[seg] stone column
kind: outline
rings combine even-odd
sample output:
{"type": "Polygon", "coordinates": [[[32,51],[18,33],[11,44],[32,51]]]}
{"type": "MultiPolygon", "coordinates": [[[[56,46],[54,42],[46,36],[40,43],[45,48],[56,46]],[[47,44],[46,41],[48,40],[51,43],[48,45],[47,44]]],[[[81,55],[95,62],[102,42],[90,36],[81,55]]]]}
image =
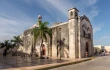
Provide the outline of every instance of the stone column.
{"type": "Polygon", "coordinates": [[[77,23],[77,21],[75,19],[73,19],[71,21],[69,21],[70,24],[69,24],[69,56],[70,58],[76,58],[76,27],[75,28],[76,24],[74,24],[74,23],[77,23]],[[73,22],[75,22],[73,23],[73,22]]]}
{"type": "Polygon", "coordinates": [[[69,58],[76,58],[77,56],[77,51],[79,50],[76,50],[78,46],[78,42],[77,44],[78,40],[78,35],[77,37],[78,32],[78,28],[77,30],[78,26],[78,10],[75,8],[73,8],[69,10],[69,21],[68,25],[69,31],[69,58]]]}
{"type": "Polygon", "coordinates": [[[81,58],[81,27],[80,22],[81,24],[80,20],[80,16],[78,22],[78,44],[79,50],[78,48],[79,52],[79,58],[81,58]]]}
{"type": "Polygon", "coordinates": [[[57,33],[56,30],[57,32],[56,28],[53,28],[52,31],[52,57],[57,57],[57,33]]]}

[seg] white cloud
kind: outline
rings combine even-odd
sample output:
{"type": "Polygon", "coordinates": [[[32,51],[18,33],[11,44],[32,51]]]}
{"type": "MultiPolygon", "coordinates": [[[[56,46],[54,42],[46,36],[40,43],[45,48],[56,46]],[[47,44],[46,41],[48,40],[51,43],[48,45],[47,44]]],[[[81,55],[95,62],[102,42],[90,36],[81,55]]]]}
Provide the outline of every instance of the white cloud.
{"type": "Polygon", "coordinates": [[[31,4],[32,4],[32,0],[24,0],[26,3],[31,4]]]}
{"type": "Polygon", "coordinates": [[[14,38],[12,37],[16,35],[11,36],[13,35],[4,35],[0,36],[0,42],[3,42],[5,40],[10,40],[14,38]]]}
{"type": "Polygon", "coordinates": [[[86,0],[88,5],[93,5],[93,4],[97,3],[98,0],[86,0]]]}
{"type": "MultiPolygon", "coordinates": [[[[98,10],[97,6],[94,5],[99,1],[97,0],[77,0],[79,1],[71,0],[67,1],[69,0],[41,0],[37,1],[39,0],[33,0],[40,4],[40,7],[44,8],[48,13],[49,11],[49,14],[53,14],[57,16],[54,16],[57,18],[54,18],[58,21],[57,22],[62,22],[66,20],[64,19],[68,19],[68,10],[73,7],[76,7],[79,11],[79,15],[85,15],[91,20],[89,21],[94,21],[94,18],[98,15],[100,11],[98,10]],[[62,20],[59,21],[58,17],[59,18],[62,20]],[[89,7],[89,11],[88,9],[89,7]]],[[[99,28],[95,30],[101,30],[99,28]]],[[[49,15],[44,15],[47,16],[49,15]]],[[[52,21],[55,22],[57,21],[52,21]]]]}
{"type": "MultiPolygon", "coordinates": [[[[39,1],[39,2],[46,10],[50,12],[54,10],[53,9],[56,9],[56,11],[58,10],[59,11],[65,15],[67,16],[68,15],[67,11],[68,12],[67,10],[73,7],[75,7],[79,9],[80,10],[82,10],[78,13],[80,13],[80,12],[84,14],[89,12],[87,10],[86,8],[89,7],[91,8],[91,10],[89,14],[86,15],[91,15],[88,17],[92,16],[93,17],[97,16],[99,12],[98,8],[95,8],[97,7],[93,4],[97,3],[98,0],[80,0],[76,1],[72,0],[74,1],[69,0],[71,1],[65,0],[46,0],[43,2],[41,1],[43,0],[39,1]]],[[[37,0],[35,1],[38,2],[37,0]]],[[[55,11],[54,11],[54,12],[55,12],[55,11]]]]}
{"type": "Polygon", "coordinates": [[[19,24],[14,21],[10,19],[5,18],[0,16],[0,24],[1,24],[0,28],[1,28],[8,25],[17,25],[19,24]]]}
{"type": "Polygon", "coordinates": [[[102,30],[102,27],[97,27],[99,26],[93,28],[93,34],[97,33],[97,32],[102,30]]]}
{"type": "Polygon", "coordinates": [[[95,27],[97,28],[93,28],[93,32],[94,34],[102,29],[100,28],[102,27],[95,27]]]}
{"type": "MultiPolygon", "coordinates": [[[[0,32],[3,34],[0,35],[0,39],[3,39],[4,36],[4,41],[7,37],[7,39],[12,37],[14,35],[20,34],[22,32],[27,28],[33,25],[31,24],[34,23],[32,18],[22,10],[12,5],[7,3],[8,7],[7,5],[8,9],[6,9],[0,10],[0,25],[1,23],[0,30],[1,28],[0,32]]],[[[80,0],[76,1],[72,0],[74,1],[70,0],[72,1],[66,0],[33,0],[34,3],[34,1],[39,2],[36,4],[40,3],[38,4],[42,6],[40,7],[42,7],[47,11],[53,15],[54,13],[55,15],[57,11],[58,15],[56,19],[58,20],[62,20],[63,17],[67,17],[68,13],[68,11],[67,10],[73,7],[75,7],[79,9],[81,13],[85,14],[86,12],[84,11],[88,11],[86,9],[89,5],[90,7],[93,6],[96,2],[97,4],[97,0],[80,0]],[[60,15],[62,14],[63,16],[60,15]]],[[[99,12],[97,8],[92,8],[91,13],[90,11],[89,17],[93,18],[97,16],[99,12]]],[[[100,25],[99,27],[95,27],[94,32],[95,34],[96,32],[101,30],[101,29],[100,25]]],[[[27,3],[32,5],[32,1],[30,0],[23,0],[27,3]]]]}
{"type": "Polygon", "coordinates": [[[29,23],[25,21],[21,20],[20,21],[18,20],[8,18],[7,19],[5,15],[5,17],[1,16],[0,17],[0,34],[1,32],[0,36],[9,35],[11,36],[12,34],[12,36],[15,35],[21,34],[24,30],[32,25],[32,24],[29,23]]]}
{"type": "Polygon", "coordinates": [[[95,34],[100,31],[101,31],[104,26],[101,22],[100,24],[97,24],[93,25],[93,34],[95,34]]]}
{"type": "Polygon", "coordinates": [[[92,9],[89,14],[89,18],[92,20],[94,20],[94,18],[98,15],[100,11],[95,7],[92,7],[92,9]]]}
{"type": "Polygon", "coordinates": [[[21,10],[13,6],[14,5],[6,4],[9,6],[7,7],[11,9],[9,10],[10,9],[6,9],[0,10],[0,41],[7,40],[5,39],[10,39],[14,36],[21,34],[23,31],[31,26],[33,21],[32,18],[25,14],[26,13],[21,10]]]}
{"type": "Polygon", "coordinates": [[[110,38],[110,36],[104,36],[99,39],[95,39],[94,41],[94,45],[110,45],[110,41],[108,41],[110,38]]]}
{"type": "Polygon", "coordinates": [[[61,0],[47,0],[47,2],[54,6],[54,7],[64,14],[67,15],[67,11],[69,8],[70,6],[71,8],[71,3],[70,3],[66,0],[65,1],[61,0]]]}
{"type": "MultiPolygon", "coordinates": [[[[40,4],[48,11],[52,13],[52,12],[56,12],[52,10],[55,9],[56,9],[57,12],[57,10],[63,13],[64,15],[61,17],[65,17],[63,16],[67,17],[68,13],[68,11],[67,11],[69,8],[76,7],[80,10],[79,13],[84,14],[86,14],[90,19],[90,21],[94,21],[94,18],[98,15],[100,11],[98,9],[95,5],[98,1],[99,0],[79,0],[75,2],[74,0],[73,1],[73,2],[66,0],[47,0],[43,2],[41,1],[40,0],[40,4]],[[89,12],[87,9],[87,7],[90,7],[91,9],[89,12]]],[[[102,30],[103,24],[100,24],[96,26],[93,26],[93,32],[94,34],[97,33],[97,32],[102,30]]],[[[61,20],[60,14],[56,19],[59,20],[60,19],[61,20]]]]}
{"type": "Polygon", "coordinates": [[[50,13],[53,14],[55,13],[52,13],[56,11],[57,13],[58,11],[64,15],[65,16],[67,16],[67,13],[68,9],[72,7],[72,6],[70,5],[74,3],[71,3],[67,0],[44,0],[46,1],[39,0],[41,1],[34,0],[37,2],[45,9],[50,13]]]}
{"type": "Polygon", "coordinates": [[[21,31],[19,31],[24,29],[22,28],[19,29],[19,25],[20,27],[19,22],[9,19],[2,17],[0,17],[0,26],[1,24],[0,29],[0,41],[7,40],[7,39],[11,39],[12,37],[17,35],[20,34],[21,31]]]}

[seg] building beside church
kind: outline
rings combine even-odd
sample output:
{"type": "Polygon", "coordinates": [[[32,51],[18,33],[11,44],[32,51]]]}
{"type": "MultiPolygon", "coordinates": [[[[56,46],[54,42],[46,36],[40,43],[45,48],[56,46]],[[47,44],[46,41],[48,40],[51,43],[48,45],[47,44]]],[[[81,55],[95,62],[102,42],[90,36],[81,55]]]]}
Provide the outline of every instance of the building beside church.
{"type": "MultiPolygon", "coordinates": [[[[55,57],[60,57],[61,54],[61,57],[66,58],[82,58],[88,56],[92,56],[94,52],[93,51],[93,29],[89,19],[84,15],[83,16],[79,16],[78,13],[79,12],[76,8],[72,8],[68,10],[68,20],[67,22],[63,22],[55,23],[53,26],[49,27],[52,31],[52,38],[48,38],[47,42],[44,42],[44,47],[43,45],[42,51],[44,56],[55,57]],[[60,52],[60,48],[61,46],[61,50],[60,52]]],[[[24,46],[20,46],[20,48],[18,50],[23,52],[30,53],[32,52],[33,39],[33,35],[32,37],[31,32],[34,27],[38,27],[38,24],[36,24],[29,29],[24,31],[24,33],[20,35],[21,39],[23,40],[24,46]]],[[[36,49],[35,49],[38,54],[40,54],[40,44],[41,42],[39,38],[36,43],[36,49]]]]}
{"type": "Polygon", "coordinates": [[[104,48],[106,52],[106,53],[110,53],[110,46],[104,46],[104,48]]]}
{"type": "Polygon", "coordinates": [[[100,52],[105,50],[105,46],[99,45],[94,45],[94,53],[97,54],[95,53],[100,53],[100,52]]]}

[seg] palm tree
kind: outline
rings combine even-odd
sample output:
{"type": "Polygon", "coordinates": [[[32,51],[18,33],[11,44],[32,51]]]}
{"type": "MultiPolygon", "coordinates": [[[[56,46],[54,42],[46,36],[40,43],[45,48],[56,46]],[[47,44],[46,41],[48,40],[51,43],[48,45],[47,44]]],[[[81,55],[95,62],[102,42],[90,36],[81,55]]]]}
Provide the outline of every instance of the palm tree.
{"type": "Polygon", "coordinates": [[[20,36],[14,36],[14,39],[12,40],[11,41],[13,45],[13,48],[16,47],[16,52],[17,54],[17,50],[21,44],[22,45],[23,45],[23,41],[21,40],[20,36]]]}
{"type": "Polygon", "coordinates": [[[43,44],[44,40],[47,41],[47,34],[50,38],[51,36],[51,31],[48,27],[47,25],[50,23],[46,22],[43,22],[40,20],[38,20],[39,27],[34,28],[32,32],[32,33],[34,36],[34,47],[35,49],[36,42],[39,37],[41,39],[40,52],[40,56],[42,59],[42,55],[41,51],[43,44]]]}
{"type": "Polygon", "coordinates": [[[17,50],[21,44],[22,45],[23,45],[22,41],[23,42],[20,37],[21,36],[14,36],[14,39],[10,41],[13,43],[14,47],[16,47],[16,64],[17,62],[17,50]]]}
{"type": "Polygon", "coordinates": [[[5,53],[5,57],[7,55],[7,51],[11,48],[13,47],[11,42],[8,40],[6,40],[0,44],[0,48],[4,48],[3,56],[5,53]]]}
{"type": "Polygon", "coordinates": [[[12,46],[12,45],[10,41],[9,40],[5,40],[4,43],[1,43],[1,47],[0,48],[6,48],[4,49],[8,50],[13,47],[12,46]]]}
{"type": "Polygon", "coordinates": [[[12,45],[16,45],[14,47],[20,48],[18,47],[21,45],[23,45],[22,41],[23,42],[20,38],[20,36],[14,36],[14,39],[10,41],[14,44],[12,45]]]}
{"type": "Polygon", "coordinates": [[[1,41],[0,43],[0,48],[1,46],[1,41]]]}

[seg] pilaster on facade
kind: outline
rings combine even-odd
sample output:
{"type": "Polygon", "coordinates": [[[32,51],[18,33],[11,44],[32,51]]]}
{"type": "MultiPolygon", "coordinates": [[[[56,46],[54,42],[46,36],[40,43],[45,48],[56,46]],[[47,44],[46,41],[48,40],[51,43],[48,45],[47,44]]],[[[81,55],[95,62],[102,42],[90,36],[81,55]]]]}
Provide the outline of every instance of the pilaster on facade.
{"type": "Polygon", "coordinates": [[[57,39],[56,41],[57,37],[57,32],[55,31],[57,31],[55,27],[52,31],[53,35],[52,36],[52,57],[56,57],[57,55],[57,39]]]}
{"type": "Polygon", "coordinates": [[[69,21],[68,25],[69,31],[69,57],[72,58],[77,58],[78,56],[77,54],[78,50],[77,52],[78,48],[78,36],[77,38],[78,32],[77,34],[78,30],[78,10],[75,9],[77,8],[72,8],[74,9],[70,9],[69,12],[69,21]]]}
{"type": "Polygon", "coordinates": [[[81,58],[81,27],[80,23],[81,25],[80,16],[78,19],[78,49],[79,47],[78,51],[79,53],[79,58],[81,58]]]}

